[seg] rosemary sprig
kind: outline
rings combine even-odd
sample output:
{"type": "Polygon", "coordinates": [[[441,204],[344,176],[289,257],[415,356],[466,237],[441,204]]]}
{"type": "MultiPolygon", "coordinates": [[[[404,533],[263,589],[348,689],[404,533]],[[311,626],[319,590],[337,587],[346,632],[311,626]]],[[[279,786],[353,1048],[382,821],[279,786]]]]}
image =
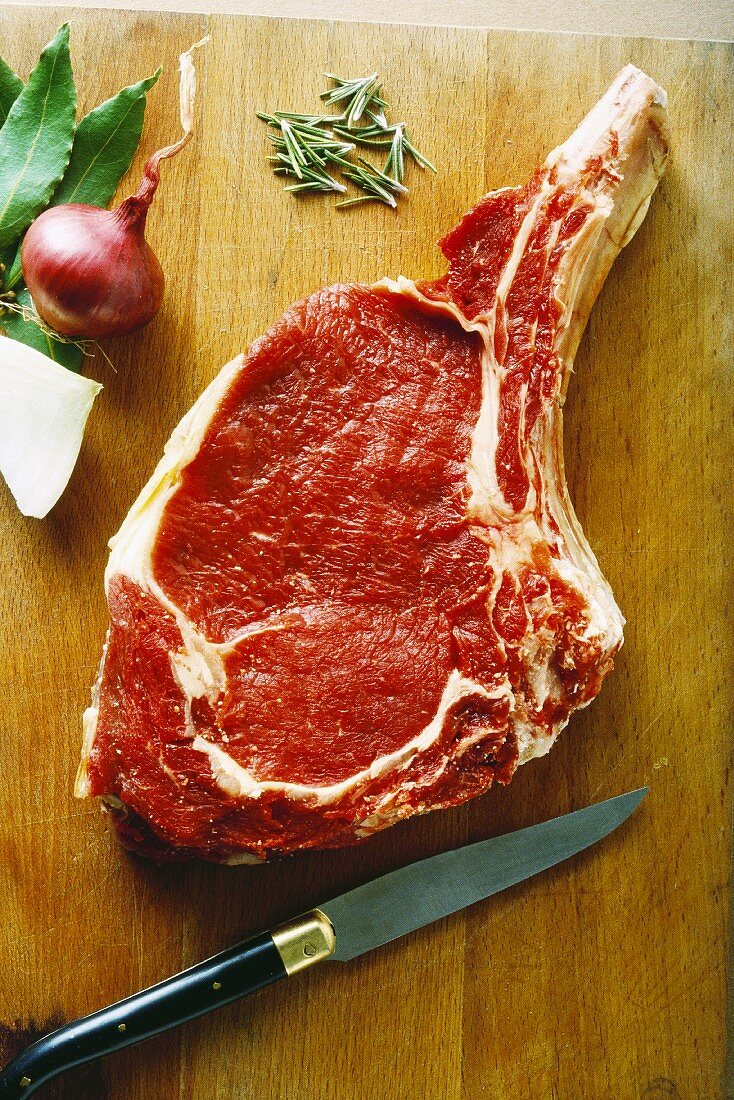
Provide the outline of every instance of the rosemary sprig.
{"type": "Polygon", "coordinates": [[[327,164],[336,162],[340,167],[351,163],[344,158],[355,149],[354,144],[336,140],[333,134],[308,125],[268,116],[267,121],[274,119],[279,131],[268,136],[276,154],[268,159],[277,166],[274,170],[279,174],[294,175],[300,183],[286,188],[286,190],[311,191],[315,190],[345,192],[347,188],[326,171],[327,164]]]}
{"type": "Polygon", "coordinates": [[[333,126],[335,134],[361,145],[379,147],[392,147],[395,141],[396,131],[401,130],[402,136],[401,143],[404,149],[421,168],[427,168],[434,172],[438,172],[436,168],[410,141],[404,123],[399,123],[383,129],[377,125],[348,128],[344,125],[333,126]]]}
{"type": "Polygon", "coordinates": [[[342,171],[343,175],[355,183],[369,195],[379,199],[394,209],[397,205],[395,194],[407,193],[407,189],[403,184],[382,172],[363,158],[358,156],[359,164],[342,171]]]}
{"type": "Polygon", "coordinates": [[[387,132],[376,126],[370,127],[360,127],[348,129],[344,126],[335,126],[333,128],[335,133],[348,138],[358,144],[369,146],[389,146],[392,140],[387,132]]]}
{"type": "Polygon", "coordinates": [[[383,109],[379,108],[375,111],[368,108],[366,110],[366,114],[372,119],[374,124],[381,130],[385,131],[389,129],[389,125],[383,109]]]}
{"type": "Polygon", "coordinates": [[[345,193],[348,189],[328,175],[316,176],[312,179],[307,179],[300,183],[286,186],[283,190],[291,192],[301,192],[310,191],[325,192],[336,191],[340,193],[345,193]]]}
{"type": "Polygon", "coordinates": [[[272,171],[277,174],[295,177],[302,183],[311,185],[309,189],[327,191],[346,192],[346,187],[324,170],[322,164],[316,164],[304,166],[298,166],[298,172],[289,157],[283,153],[268,159],[276,165],[272,171]]]}
{"type": "Polygon", "coordinates": [[[411,157],[419,167],[436,171],[435,166],[411,143],[404,123],[390,124],[386,114],[389,104],[383,99],[378,73],[352,79],[346,79],[327,73],[334,86],[320,95],[327,105],[342,105],[342,113],[329,115],[279,111],[272,114],[255,112],[272,129],[268,136],[274,154],[268,157],[275,174],[291,180],[284,189],[296,193],[327,191],[346,192],[348,188],[330,173],[333,169],[365,193],[336,203],[340,208],[366,202],[380,202],[393,208],[397,207],[397,198],[408,190],[404,184],[406,155],[411,157]],[[387,150],[387,158],[382,170],[358,155],[351,159],[358,145],[387,150]],[[365,114],[369,121],[358,125],[365,114]]]}
{"type": "Polygon", "coordinates": [[[408,194],[408,189],[400,182],[379,169],[362,157],[358,155],[357,159],[364,168],[366,170],[374,174],[388,188],[396,192],[408,194]]]}
{"type": "Polygon", "coordinates": [[[405,146],[404,135],[404,130],[401,124],[394,127],[394,133],[389,153],[383,169],[384,173],[401,182],[404,177],[405,167],[404,150],[405,146]]]}
{"type": "Polygon", "coordinates": [[[307,159],[303,149],[302,143],[297,140],[291,127],[287,120],[281,120],[281,130],[286,148],[290,157],[292,165],[296,174],[299,178],[303,178],[301,168],[307,164],[307,159]]]}
{"type": "Polygon", "coordinates": [[[373,103],[379,108],[388,106],[380,96],[379,75],[375,73],[365,77],[348,80],[344,80],[328,72],[326,76],[335,83],[335,87],[321,94],[320,98],[330,105],[345,102],[346,125],[352,128],[359,120],[366,109],[373,103]]]}
{"type": "MultiPolygon", "coordinates": [[[[298,143],[300,156],[307,161],[311,158],[320,154],[330,159],[344,156],[353,151],[356,146],[352,143],[325,140],[323,135],[321,140],[303,139],[296,130],[292,135],[292,139],[298,143]]],[[[284,137],[276,135],[268,135],[273,147],[278,151],[290,150],[291,147],[284,137]]]]}
{"type": "Polygon", "coordinates": [[[313,115],[284,112],[275,112],[275,118],[278,122],[283,119],[296,124],[302,124],[311,127],[317,127],[323,124],[330,125],[334,120],[335,116],[329,115],[313,115]]]}
{"type": "Polygon", "coordinates": [[[413,159],[421,168],[428,169],[436,173],[438,171],[435,165],[416,149],[414,145],[409,141],[407,132],[404,132],[403,138],[405,147],[413,159]]]}
{"type": "Polygon", "coordinates": [[[376,195],[365,195],[341,201],[335,203],[335,207],[340,208],[348,207],[363,203],[372,202],[382,202],[383,200],[376,195]]]}
{"type": "Polygon", "coordinates": [[[332,191],[344,194],[347,190],[346,186],[337,180],[325,171],[314,168],[307,168],[303,170],[303,174],[301,182],[304,186],[297,185],[294,187],[286,187],[285,190],[302,189],[307,189],[325,191],[325,192],[332,191]]]}
{"type": "MultiPolygon", "coordinates": [[[[334,82],[337,86],[342,87],[356,84],[369,78],[353,78],[345,79],[331,73],[323,73],[326,77],[334,82]]],[[[370,98],[379,106],[383,108],[389,108],[389,104],[385,100],[381,98],[381,89],[378,85],[377,91],[370,98]]],[[[321,98],[324,98],[330,93],[328,92],[321,94],[321,98]]],[[[377,78],[377,73],[373,75],[377,78]]]]}

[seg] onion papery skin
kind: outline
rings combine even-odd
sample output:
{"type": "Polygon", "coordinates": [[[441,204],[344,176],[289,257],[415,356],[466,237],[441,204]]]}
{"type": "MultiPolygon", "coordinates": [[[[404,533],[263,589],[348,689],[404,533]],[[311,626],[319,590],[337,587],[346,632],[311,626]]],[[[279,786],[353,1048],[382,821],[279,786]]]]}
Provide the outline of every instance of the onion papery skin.
{"type": "Polygon", "coordinates": [[[67,204],[49,208],[33,222],[24,239],[21,255],[24,279],[39,315],[52,329],[67,337],[92,339],[125,335],[143,327],[156,315],[162,300],[165,280],[159,261],[145,239],[145,222],[149,203],[132,196],[112,211],[81,204],[67,204]]]}

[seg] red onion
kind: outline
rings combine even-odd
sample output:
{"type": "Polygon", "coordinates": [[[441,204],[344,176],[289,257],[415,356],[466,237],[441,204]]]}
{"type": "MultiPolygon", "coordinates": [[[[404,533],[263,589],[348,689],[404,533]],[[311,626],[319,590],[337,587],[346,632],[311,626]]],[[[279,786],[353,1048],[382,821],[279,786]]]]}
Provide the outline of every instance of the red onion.
{"type": "Polygon", "coordinates": [[[164,292],[164,276],[159,262],[144,236],[147,209],[132,196],[113,211],[80,204],[61,205],[47,210],[30,226],[22,247],[22,263],[25,280],[39,315],[53,330],[70,337],[94,338],[125,335],[146,325],[158,311],[164,292]]]}
{"type": "Polygon", "coordinates": [[[145,239],[146,218],[159,182],[159,162],[178,153],[191,137],[195,76],[190,54],[201,42],[181,56],[181,120],[185,135],[176,143],[156,152],[147,162],[139,190],[112,211],[81,204],[67,204],[49,208],[33,222],[24,239],[21,257],[24,278],[40,317],[55,331],[72,338],[95,338],[124,335],[143,327],[157,314],[164,292],[164,276],[159,261],[145,239]]]}

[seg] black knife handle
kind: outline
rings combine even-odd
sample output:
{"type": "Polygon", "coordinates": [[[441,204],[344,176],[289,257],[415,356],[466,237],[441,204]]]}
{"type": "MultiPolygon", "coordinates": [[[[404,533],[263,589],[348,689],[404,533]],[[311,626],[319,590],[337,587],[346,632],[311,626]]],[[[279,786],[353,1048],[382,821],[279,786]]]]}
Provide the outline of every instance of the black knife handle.
{"type": "Polygon", "coordinates": [[[0,1099],[5,1100],[23,1100],[44,1083],[63,1072],[149,1038],[243,997],[332,955],[335,943],[331,924],[323,914],[315,910],[250,940],[230,948],[187,970],[114,1004],[66,1025],[33,1043],[0,1072],[0,1099]]]}

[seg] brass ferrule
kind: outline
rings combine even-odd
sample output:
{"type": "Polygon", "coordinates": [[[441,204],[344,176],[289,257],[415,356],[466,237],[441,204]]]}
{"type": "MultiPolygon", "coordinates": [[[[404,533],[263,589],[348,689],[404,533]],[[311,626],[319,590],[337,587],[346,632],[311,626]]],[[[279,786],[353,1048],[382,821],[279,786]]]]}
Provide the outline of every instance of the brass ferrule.
{"type": "Polygon", "coordinates": [[[279,926],[270,933],[288,975],[292,975],[327,958],[334,952],[336,944],[333,926],[324,913],[316,908],[279,926]]]}

